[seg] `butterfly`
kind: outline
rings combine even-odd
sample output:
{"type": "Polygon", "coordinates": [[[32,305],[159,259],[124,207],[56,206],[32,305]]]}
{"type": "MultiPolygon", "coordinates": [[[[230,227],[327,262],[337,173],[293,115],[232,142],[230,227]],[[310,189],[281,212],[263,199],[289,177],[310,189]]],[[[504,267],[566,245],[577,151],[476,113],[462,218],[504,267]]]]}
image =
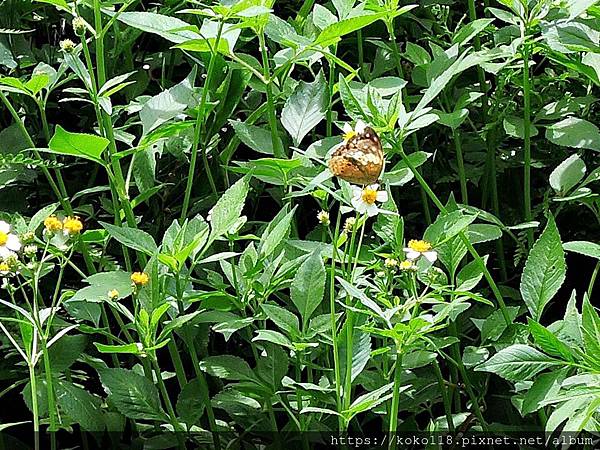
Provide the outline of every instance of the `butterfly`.
{"type": "Polygon", "coordinates": [[[376,132],[361,121],[358,121],[354,130],[347,123],[344,129],[344,142],[333,152],[328,164],[331,171],[334,175],[351,183],[362,185],[366,185],[371,184],[377,181],[382,171],[384,163],[384,156],[380,139],[376,132]]]}

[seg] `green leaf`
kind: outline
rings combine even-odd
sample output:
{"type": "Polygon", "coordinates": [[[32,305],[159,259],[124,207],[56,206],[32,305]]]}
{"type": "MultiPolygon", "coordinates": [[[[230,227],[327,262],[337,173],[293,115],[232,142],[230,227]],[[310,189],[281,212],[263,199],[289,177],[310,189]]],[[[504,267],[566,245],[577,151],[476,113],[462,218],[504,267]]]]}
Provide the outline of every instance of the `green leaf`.
{"type": "MultiPolygon", "coordinates": [[[[387,12],[379,12],[381,13],[362,15],[341,20],[325,28],[318,36],[313,45],[319,45],[325,47],[332,45],[339,41],[342,36],[352,33],[365,27],[373,23],[378,20],[383,19],[387,14],[387,12]]],[[[416,6],[412,5],[408,7],[401,8],[406,12],[416,6]]]]}
{"type": "Polygon", "coordinates": [[[151,12],[139,12],[123,12],[117,16],[118,20],[130,26],[146,32],[156,34],[174,43],[181,43],[191,39],[197,39],[200,37],[196,32],[189,31],[190,25],[182,20],[175,17],[163,15],[151,12]]]}
{"type": "Polygon", "coordinates": [[[231,380],[255,380],[254,374],[247,362],[237,356],[227,355],[221,355],[219,356],[209,356],[200,362],[200,368],[204,371],[211,375],[222,379],[231,380]]]}
{"type": "Polygon", "coordinates": [[[548,127],[546,131],[546,138],[553,143],[558,145],[576,148],[583,148],[595,150],[600,150],[600,130],[593,124],[583,119],[573,117],[569,117],[548,127]]]}
{"type": "Polygon", "coordinates": [[[326,273],[322,257],[318,250],[312,253],[302,264],[299,268],[292,282],[291,289],[291,298],[294,304],[302,316],[304,326],[305,328],[310,317],[323,300],[326,278],[326,273]]]}
{"type": "Polygon", "coordinates": [[[511,381],[524,381],[530,379],[541,371],[551,367],[564,364],[560,361],[552,358],[527,345],[519,344],[513,344],[497,353],[484,363],[475,368],[476,371],[485,371],[493,373],[511,381]]]}
{"type": "Polygon", "coordinates": [[[453,211],[446,214],[440,214],[433,224],[428,227],[424,234],[424,239],[429,242],[434,246],[439,245],[449,240],[464,230],[476,219],[477,215],[466,215],[460,211],[453,211]]]}
{"type": "Polygon", "coordinates": [[[84,353],[87,343],[87,336],[83,335],[68,335],[63,337],[51,346],[49,350],[48,350],[51,362],[52,371],[58,373],[62,372],[68,368],[84,353]]]}
{"type": "Polygon", "coordinates": [[[564,252],[557,227],[553,217],[549,216],[547,226],[533,246],[528,257],[521,277],[520,292],[533,318],[538,321],[545,307],[558,291],[566,276],[566,266],[564,252]]]}
{"type": "Polygon", "coordinates": [[[237,137],[246,145],[255,151],[260,153],[273,155],[274,151],[273,148],[271,132],[263,128],[245,123],[238,120],[230,120],[229,122],[233,128],[237,137]]]}
{"type": "Polygon", "coordinates": [[[75,422],[80,424],[82,429],[91,432],[102,432],[105,428],[104,415],[102,411],[100,399],[70,382],[63,380],[59,380],[55,385],[56,399],[59,408],[75,422]]]}
{"type": "Polygon", "coordinates": [[[158,391],[149,379],[133,371],[119,368],[99,369],[100,379],[110,399],[117,409],[120,412],[127,417],[134,419],[155,420],[163,422],[168,422],[168,417],[161,409],[158,391]]]}
{"type": "Polygon", "coordinates": [[[572,241],[570,242],[563,243],[564,250],[580,254],[594,258],[600,259],[600,244],[592,242],[586,241],[572,241]]]}
{"type": "Polygon", "coordinates": [[[109,143],[109,139],[95,135],[79,133],[72,133],[65,130],[57,124],[55,132],[48,145],[51,152],[56,154],[79,157],[91,160],[104,165],[104,163],[101,157],[103,151],[105,150],[109,143]]]}
{"type": "MultiPolygon", "coordinates": [[[[521,117],[511,116],[507,116],[503,121],[503,126],[505,131],[509,136],[521,139],[524,139],[525,133],[524,121],[521,117]]],[[[537,136],[539,132],[534,125],[530,125],[530,137],[537,136]]]]}
{"type": "Polygon", "coordinates": [[[140,354],[141,352],[136,343],[125,344],[121,345],[108,345],[96,342],[94,344],[100,353],[111,354],[140,354]]]}
{"type": "Polygon", "coordinates": [[[542,407],[545,400],[554,396],[559,392],[561,383],[565,377],[565,370],[558,370],[553,372],[541,374],[535,379],[533,384],[524,396],[522,405],[521,406],[521,413],[523,416],[536,411],[542,407]]]}
{"type": "Polygon", "coordinates": [[[129,296],[133,291],[132,284],[129,273],[122,271],[113,271],[109,272],[101,272],[90,276],[85,279],[90,285],[79,290],[71,297],[67,303],[83,301],[90,302],[96,302],[100,303],[108,300],[108,292],[113,289],[118,291],[117,300],[129,296]]]}
{"type": "Polygon", "coordinates": [[[135,228],[121,227],[110,224],[104,222],[100,222],[100,225],[107,230],[111,237],[127,247],[144,253],[152,257],[158,250],[157,246],[152,236],[142,230],[136,229],[135,228]]]}
{"type": "Polygon", "coordinates": [[[289,212],[285,214],[285,209],[282,209],[266,228],[261,237],[261,244],[259,250],[259,252],[263,258],[269,257],[283,241],[288,234],[292,219],[295,213],[297,206],[296,206],[289,212]]]}
{"type": "Polygon", "coordinates": [[[493,19],[477,19],[472,21],[465,25],[461,26],[457,32],[453,35],[452,42],[454,44],[464,44],[470,41],[474,37],[487,27],[489,24],[493,22],[493,19]]]}
{"type": "Polygon", "coordinates": [[[594,307],[585,295],[583,302],[582,313],[582,328],[585,353],[596,360],[600,362],[600,317],[594,307]]]}
{"type": "Polygon", "coordinates": [[[281,114],[281,121],[284,127],[292,137],[295,145],[298,146],[304,137],[320,122],[324,119],[329,100],[327,94],[327,84],[321,71],[312,83],[300,82],[293,93],[286,101],[281,114]]]}
{"type": "Polygon", "coordinates": [[[558,357],[567,361],[574,361],[573,353],[567,345],[559,340],[552,332],[537,322],[529,318],[528,325],[529,329],[532,334],[536,345],[542,349],[546,353],[553,356],[558,357]]]}
{"type": "Polygon", "coordinates": [[[177,413],[181,420],[189,426],[196,424],[201,417],[205,408],[205,403],[203,399],[203,380],[196,378],[187,383],[182,389],[177,399],[176,408],[177,413]]]}
{"type": "Polygon", "coordinates": [[[286,309],[270,304],[262,304],[261,307],[269,319],[274,322],[277,326],[291,336],[295,336],[299,334],[299,322],[297,316],[286,309]]]}
{"type": "Polygon", "coordinates": [[[559,164],[552,172],[549,178],[550,186],[557,192],[565,193],[569,191],[581,181],[585,175],[586,170],[586,166],[582,159],[576,154],[569,157],[559,164]]]}
{"type": "Polygon", "coordinates": [[[209,214],[209,220],[211,227],[211,231],[209,237],[209,242],[212,242],[219,237],[228,232],[240,217],[249,189],[247,177],[243,177],[230,187],[219,199],[215,205],[211,210],[209,214]]]}

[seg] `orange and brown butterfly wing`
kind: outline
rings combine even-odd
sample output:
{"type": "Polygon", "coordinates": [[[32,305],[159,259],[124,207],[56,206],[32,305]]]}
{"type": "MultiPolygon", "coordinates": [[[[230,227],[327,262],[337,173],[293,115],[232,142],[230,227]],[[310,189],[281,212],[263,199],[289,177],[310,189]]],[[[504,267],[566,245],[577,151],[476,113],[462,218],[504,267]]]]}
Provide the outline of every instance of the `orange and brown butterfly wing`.
{"type": "Polygon", "coordinates": [[[363,133],[355,136],[334,151],[329,162],[329,167],[333,174],[338,177],[355,184],[371,184],[377,181],[382,171],[384,160],[384,156],[379,138],[373,129],[367,127],[363,133]]]}

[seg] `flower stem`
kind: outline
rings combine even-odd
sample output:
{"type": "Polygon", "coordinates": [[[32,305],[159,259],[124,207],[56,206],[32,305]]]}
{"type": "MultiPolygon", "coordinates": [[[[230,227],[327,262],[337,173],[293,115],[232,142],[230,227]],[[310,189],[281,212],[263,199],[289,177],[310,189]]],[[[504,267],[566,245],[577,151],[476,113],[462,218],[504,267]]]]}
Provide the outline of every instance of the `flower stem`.
{"type": "Polygon", "coordinates": [[[268,108],[268,120],[271,131],[271,136],[274,154],[275,158],[284,158],[285,154],[281,140],[278,133],[278,129],[275,102],[272,90],[272,81],[270,73],[270,68],[265,38],[264,30],[261,30],[258,34],[260,50],[261,51],[264,77],[266,81],[266,92],[268,108]]]}
{"type": "Polygon", "coordinates": [[[461,202],[466,205],[468,205],[468,192],[467,188],[463,154],[462,147],[461,137],[458,129],[453,129],[453,134],[455,146],[456,154],[460,183],[461,195],[461,202]]]}
{"type": "MultiPolygon", "coordinates": [[[[530,101],[530,85],[529,54],[529,46],[527,42],[523,42],[523,90],[524,112],[523,111],[524,128],[523,132],[524,138],[524,186],[523,193],[524,203],[525,221],[528,222],[532,220],[531,199],[531,147],[530,124],[531,120],[530,101]]],[[[530,248],[533,244],[533,228],[528,228],[527,232],[528,244],[530,248]]]]}
{"type": "MultiPolygon", "coordinates": [[[[205,117],[205,108],[208,97],[208,92],[212,83],[219,45],[224,25],[224,23],[221,19],[218,26],[214,47],[212,50],[204,86],[196,119],[193,144],[191,150],[190,162],[184,199],[181,214],[181,220],[185,219],[187,215],[191,196],[198,153],[198,149],[201,137],[201,132],[205,117]]],[[[205,144],[202,147],[202,157],[205,168],[207,178],[216,201],[218,197],[218,193],[208,162],[205,144]]]]}
{"type": "MultiPolygon", "coordinates": [[[[332,248],[332,254],[330,276],[329,296],[330,298],[330,311],[331,331],[333,347],[334,371],[336,395],[336,401],[337,411],[341,412],[342,408],[341,395],[341,381],[339,353],[337,338],[337,327],[335,297],[336,292],[335,287],[336,261],[338,257],[338,251],[337,242],[339,237],[339,233],[341,218],[341,213],[338,211],[335,230],[333,237],[332,248]]],[[[340,430],[343,429],[343,418],[338,416],[340,430]]]]}
{"type": "Polygon", "coordinates": [[[176,417],[175,412],[168,394],[166,387],[162,378],[161,370],[159,366],[155,354],[152,357],[152,363],[160,392],[161,392],[165,406],[175,433],[177,437],[178,444],[180,449],[185,450],[185,443],[181,432],[182,430],[180,425],[176,417]]]}
{"type": "Polygon", "coordinates": [[[394,369],[394,381],[391,407],[389,425],[389,449],[394,450],[396,447],[396,440],[394,435],[397,431],[399,406],[402,365],[402,359],[401,346],[399,340],[396,340],[396,361],[394,369]]]}
{"type": "Polygon", "coordinates": [[[35,366],[29,364],[30,392],[31,390],[31,400],[33,419],[34,441],[34,446],[35,450],[40,450],[40,438],[39,415],[38,407],[37,388],[37,382],[35,374],[35,366]]]}
{"type": "MultiPolygon", "coordinates": [[[[512,321],[508,312],[502,296],[494,280],[485,263],[479,254],[469,240],[464,231],[457,234],[472,256],[478,263],[491,289],[498,304],[504,319],[507,325],[511,325],[512,321]]],[[[435,205],[443,214],[447,214],[447,210],[443,204],[425,180],[417,170],[404,151],[400,140],[393,140],[392,144],[401,156],[402,160],[411,171],[420,185],[435,205]]]]}

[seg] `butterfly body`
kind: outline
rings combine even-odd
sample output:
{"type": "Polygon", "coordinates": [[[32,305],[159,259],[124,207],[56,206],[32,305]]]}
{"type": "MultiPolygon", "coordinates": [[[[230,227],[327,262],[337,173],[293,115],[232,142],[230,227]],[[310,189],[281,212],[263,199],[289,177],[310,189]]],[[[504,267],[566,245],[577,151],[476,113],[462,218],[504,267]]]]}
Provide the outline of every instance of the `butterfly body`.
{"type": "Polygon", "coordinates": [[[380,140],[375,131],[369,127],[365,127],[361,132],[357,133],[338,147],[333,153],[328,165],[334,175],[349,182],[361,185],[366,185],[374,183],[377,181],[382,171],[384,163],[384,156],[380,140]]]}

